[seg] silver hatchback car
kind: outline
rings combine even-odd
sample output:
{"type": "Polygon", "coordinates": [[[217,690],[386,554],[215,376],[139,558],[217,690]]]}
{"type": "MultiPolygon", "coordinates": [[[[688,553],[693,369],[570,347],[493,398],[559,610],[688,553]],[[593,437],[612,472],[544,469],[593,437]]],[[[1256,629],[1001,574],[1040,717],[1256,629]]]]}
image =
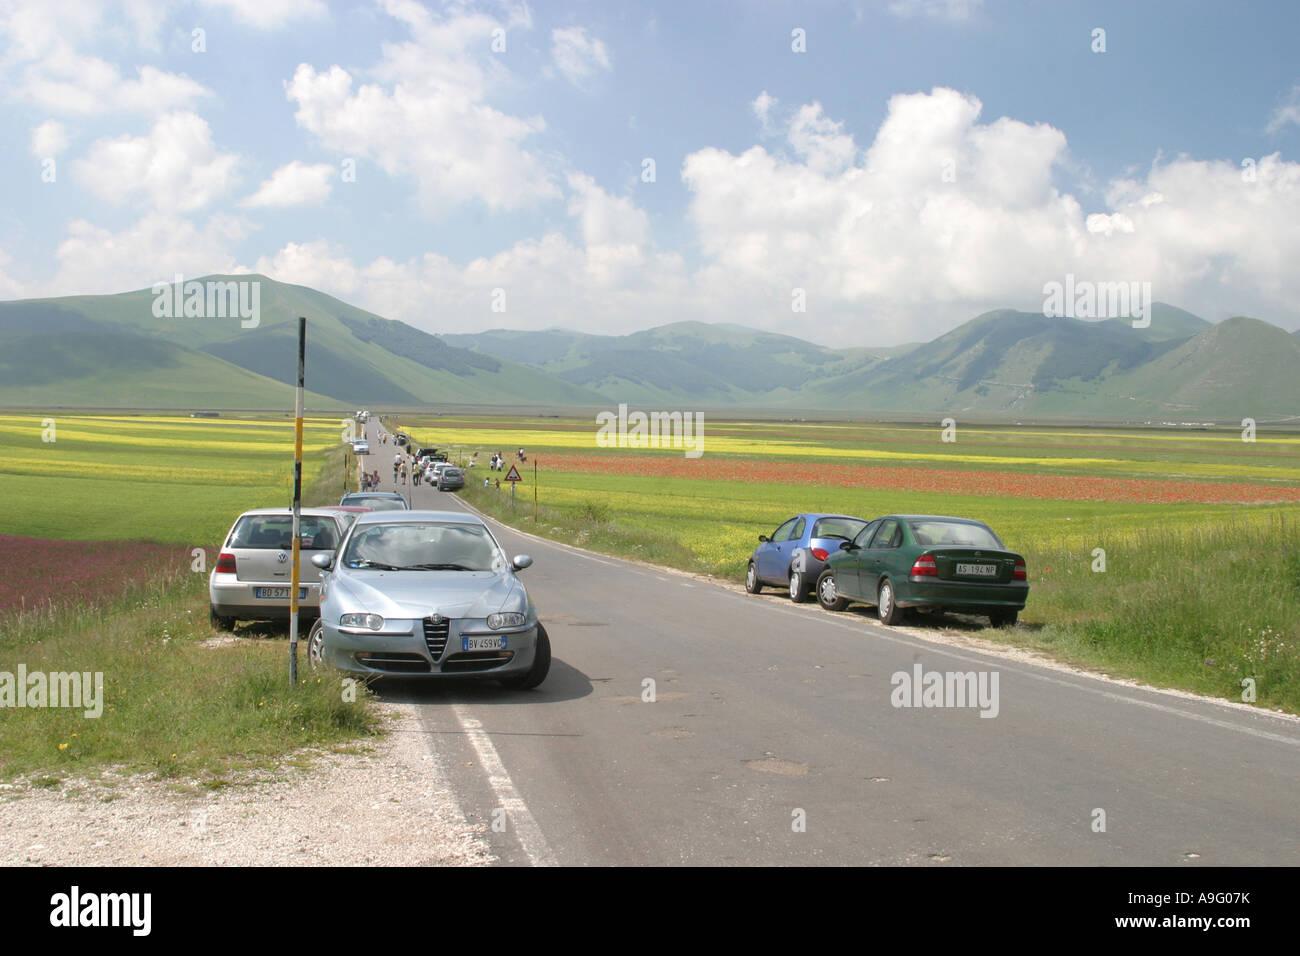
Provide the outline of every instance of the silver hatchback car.
{"type": "Polygon", "coordinates": [[[365,513],[355,520],[336,555],[318,554],[311,560],[322,571],[321,612],[308,637],[308,659],[313,666],[329,666],[357,676],[468,677],[494,679],[511,688],[533,688],[544,682],[552,659],[548,635],[526,590],[515,574],[533,563],[525,554],[509,559],[484,522],[476,516],[460,512],[430,511],[365,513]]]}
{"type": "MultiPolygon", "coordinates": [[[[289,508],[248,510],[237,519],[225,539],[209,581],[210,617],[213,626],[223,630],[232,630],[237,619],[260,620],[283,620],[290,616],[292,517],[289,508]]],[[[347,526],[345,519],[327,510],[302,509],[300,515],[299,613],[305,619],[315,616],[318,608],[320,570],[309,559],[316,554],[333,554],[347,526]]]]}

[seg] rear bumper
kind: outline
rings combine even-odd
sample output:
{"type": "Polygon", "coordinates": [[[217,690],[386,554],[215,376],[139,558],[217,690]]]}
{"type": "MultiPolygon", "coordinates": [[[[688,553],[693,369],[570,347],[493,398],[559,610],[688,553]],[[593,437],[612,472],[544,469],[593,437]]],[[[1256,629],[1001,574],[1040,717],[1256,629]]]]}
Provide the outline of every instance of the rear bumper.
{"type": "MultiPolygon", "coordinates": [[[[273,587],[288,588],[288,582],[246,582],[237,580],[233,575],[224,574],[210,579],[209,590],[210,604],[213,612],[220,616],[248,620],[286,620],[290,618],[291,611],[289,598],[270,599],[257,597],[256,588],[273,587]]],[[[319,582],[300,582],[300,592],[305,590],[305,596],[299,599],[299,615],[304,618],[316,618],[319,614],[319,582]]]]}
{"type": "Polygon", "coordinates": [[[946,608],[977,613],[987,610],[1022,610],[1026,603],[1030,587],[1024,583],[998,584],[937,581],[928,577],[910,577],[904,582],[895,582],[895,599],[899,607],[946,608]]]}

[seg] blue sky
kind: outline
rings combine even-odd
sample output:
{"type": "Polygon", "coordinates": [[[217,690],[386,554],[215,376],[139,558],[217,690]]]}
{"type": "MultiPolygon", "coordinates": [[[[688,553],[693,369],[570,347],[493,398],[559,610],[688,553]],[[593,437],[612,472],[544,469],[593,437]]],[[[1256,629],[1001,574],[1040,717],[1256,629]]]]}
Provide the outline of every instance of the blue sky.
{"type": "Polygon", "coordinates": [[[306,284],[434,332],[559,326],[620,333],[679,319],[738,322],[836,345],[885,345],[931,337],[991,307],[1039,308],[1043,284],[1069,272],[1094,281],[1150,280],[1154,296],[1215,320],[1244,312],[1294,330],[1298,325],[1300,67],[1294,53],[1300,5],[1275,3],[1088,3],[901,0],[848,3],[327,3],[322,0],[129,1],[112,4],[0,1],[0,104],[10,144],[0,157],[6,192],[0,237],[0,297],[125,291],[180,274],[251,270],[306,284]],[[807,311],[792,311],[792,290],[804,290],[807,311]],[[642,181],[643,159],[655,160],[655,182],[642,181]],[[495,289],[505,290],[505,312],[490,310],[495,289]],[[794,29],[805,31],[806,51],[791,50],[794,29]],[[1105,52],[1094,52],[1093,29],[1105,29],[1105,52]],[[492,51],[493,30],[504,30],[505,50],[492,51]]]}

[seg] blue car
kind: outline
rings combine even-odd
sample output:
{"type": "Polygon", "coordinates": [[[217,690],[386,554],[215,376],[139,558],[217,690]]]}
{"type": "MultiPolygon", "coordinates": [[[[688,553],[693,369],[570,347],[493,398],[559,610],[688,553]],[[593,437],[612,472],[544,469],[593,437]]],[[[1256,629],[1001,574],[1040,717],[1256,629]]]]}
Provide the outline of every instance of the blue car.
{"type": "Polygon", "coordinates": [[[870,522],[866,519],[836,514],[806,513],[796,515],[779,526],[771,536],[759,534],[759,545],[751,556],[746,573],[746,590],[752,594],[759,593],[764,585],[788,588],[790,599],[798,604],[806,601],[829,556],[839,550],[842,542],[853,540],[870,522]]]}

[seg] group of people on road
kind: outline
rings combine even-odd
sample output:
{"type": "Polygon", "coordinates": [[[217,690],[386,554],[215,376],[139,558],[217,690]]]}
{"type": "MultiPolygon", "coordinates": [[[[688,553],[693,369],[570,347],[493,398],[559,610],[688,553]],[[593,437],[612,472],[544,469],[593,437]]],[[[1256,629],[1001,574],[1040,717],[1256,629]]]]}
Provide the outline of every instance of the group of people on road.
{"type": "Polygon", "coordinates": [[[377,490],[380,483],[380,473],[376,469],[373,473],[363,471],[361,475],[361,491],[377,490]]]}

